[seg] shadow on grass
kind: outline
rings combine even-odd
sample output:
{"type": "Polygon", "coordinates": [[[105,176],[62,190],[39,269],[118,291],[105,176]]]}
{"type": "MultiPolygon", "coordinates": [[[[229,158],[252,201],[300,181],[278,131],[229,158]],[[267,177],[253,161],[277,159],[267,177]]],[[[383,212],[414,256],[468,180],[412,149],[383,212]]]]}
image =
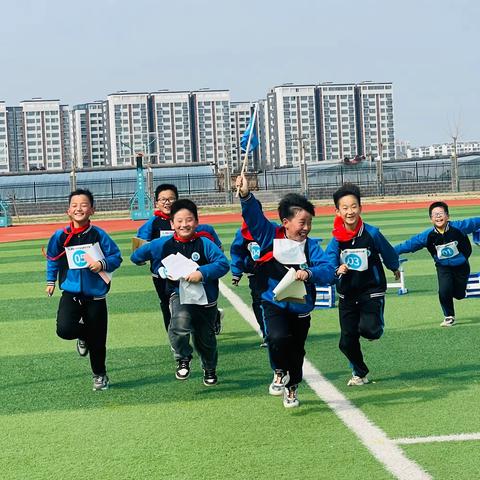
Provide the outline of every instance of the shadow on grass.
{"type": "Polygon", "coordinates": [[[194,401],[202,398],[217,399],[242,396],[264,396],[271,375],[266,351],[257,347],[255,334],[247,332],[237,332],[228,334],[228,340],[219,343],[219,384],[215,387],[204,387],[203,376],[198,356],[194,354],[191,377],[185,381],[179,381],[174,378],[175,362],[168,346],[118,348],[109,350],[107,359],[108,371],[111,381],[111,388],[104,392],[93,392],[89,358],[79,358],[71,341],[73,352],[1,357],[0,374],[2,381],[0,392],[0,415],[79,409],[88,409],[169,402],[174,403],[194,401]]]}

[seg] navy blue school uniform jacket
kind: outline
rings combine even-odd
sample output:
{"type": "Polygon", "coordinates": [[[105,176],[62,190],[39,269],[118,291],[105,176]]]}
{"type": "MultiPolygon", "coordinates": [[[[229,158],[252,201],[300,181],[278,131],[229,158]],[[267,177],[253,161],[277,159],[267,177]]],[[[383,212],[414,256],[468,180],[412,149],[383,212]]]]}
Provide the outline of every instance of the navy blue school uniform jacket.
{"type": "MultiPolygon", "coordinates": [[[[163,266],[161,261],[171,254],[180,253],[186,257],[196,262],[199,266],[198,270],[202,273],[203,278],[202,282],[207,296],[208,305],[215,304],[218,298],[218,279],[225,275],[229,270],[229,262],[224,254],[217,245],[207,238],[195,235],[191,241],[185,242],[178,241],[172,236],[161,237],[143,245],[132,254],[130,258],[133,263],[142,264],[148,260],[151,264],[152,272],[158,273],[158,269],[163,266]]],[[[167,279],[167,294],[178,293],[179,287],[179,282],[167,279]]]]}
{"type": "MultiPolygon", "coordinates": [[[[100,298],[105,297],[110,288],[110,284],[106,284],[98,273],[91,272],[88,268],[76,269],[69,269],[67,256],[61,252],[65,252],[64,243],[67,237],[67,233],[63,229],[59,229],[54,234],[49,241],[47,249],[47,284],[54,285],[58,276],[59,288],[73,294],[79,294],[89,298],[100,298]]],[[[105,257],[102,261],[103,270],[110,273],[117,269],[123,261],[118,247],[105,231],[98,227],[91,225],[88,229],[81,233],[73,236],[67,246],[75,246],[98,243],[105,257]]]]}
{"type": "Polygon", "coordinates": [[[398,254],[411,253],[415,252],[423,248],[427,248],[436,265],[452,267],[459,266],[465,264],[472,253],[472,249],[470,241],[467,235],[474,232],[480,228],[480,217],[474,217],[472,218],[456,221],[448,221],[443,233],[439,232],[434,226],[426,230],[395,246],[395,249],[398,254]]]}
{"type": "Polygon", "coordinates": [[[368,268],[362,271],[354,270],[350,269],[345,275],[341,275],[337,281],[337,290],[340,296],[347,297],[355,297],[366,294],[374,296],[385,293],[387,287],[387,283],[382,261],[389,270],[396,271],[399,267],[399,256],[391,244],[386,240],[377,227],[363,223],[357,235],[352,239],[348,241],[340,241],[333,237],[326,248],[326,253],[334,264],[336,269],[342,263],[341,260],[342,251],[349,249],[366,249],[368,261],[368,268]]]}
{"type": "Polygon", "coordinates": [[[269,221],[264,215],[258,200],[250,193],[247,197],[241,198],[242,214],[244,219],[253,238],[260,245],[260,258],[257,262],[256,272],[257,284],[262,300],[267,301],[280,308],[299,314],[307,314],[312,311],[315,305],[316,291],[315,284],[327,285],[333,283],[335,276],[335,268],[319,245],[318,241],[307,237],[305,244],[306,265],[287,265],[297,270],[301,268],[308,272],[309,278],[305,283],[307,292],[305,304],[282,301],[275,301],[273,291],[287,271],[286,265],[279,263],[272,255],[274,238],[286,238],[284,228],[269,221]]]}

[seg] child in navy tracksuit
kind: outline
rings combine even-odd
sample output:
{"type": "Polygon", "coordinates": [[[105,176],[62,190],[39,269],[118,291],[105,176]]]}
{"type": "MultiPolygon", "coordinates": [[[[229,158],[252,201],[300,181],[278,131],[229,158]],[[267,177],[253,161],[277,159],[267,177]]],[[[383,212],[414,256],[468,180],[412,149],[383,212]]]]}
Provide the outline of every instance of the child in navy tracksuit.
{"type": "Polygon", "coordinates": [[[90,361],[94,379],[93,390],[104,390],[108,388],[109,380],[106,371],[107,308],[106,297],[110,287],[100,276],[99,272],[112,272],[120,266],[122,259],[118,247],[103,230],[90,224],[90,217],[94,212],[94,199],[90,191],[78,189],[70,194],[68,214],[71,220],[70,226],[56,231],[49,241],[46,254],[47,260],[47,283],[46,292],[50,297],[54,292],[57,278],[62,292],[57,315],[57,335],[64,339],[77,339],[77,351],[82,357],[90,353],[90,361]],[[77,251],[77,259],[83,268],[71,269],[68,264],[65,247],[69,247],[93,244],[98,242],[105,258],[98,261],[88,261],[82,256],[81,251],[77,251]]]}
{"type": "MultiPolygon", "coordinates": [[[[155,203],[156,209],[153,216],[138,229],[137,237],[147,241],[151,241],[160,237],[173,235],[173,231],[171,223],[171,209],[172,205],[178,198],[178,191],[176,186],[172,184],[160,184],[155,191],[155,203]]],[[[162,279],[157,272],[152,270],[152,278],[160,303],[165,329],[168,333],[168,328],[170,321],[169,296],[165,279],[162,279]]],[[[199,225],[196,231],[202,231],[206,237],[212,240],[218,246],[222,248],[221,242],[215,230],[209,225],[199,225]]],[[[221,327],[221,318],[223,315],[221,308],[217,314],[216,325],[216,334],[220,333],[221,327]]]]}
{"type": "Polygon", "coordinates": [[[275,226],[264,216],[259,202],[249,191],[246,177],[242,175],[237,178],[236,184],[239,189],[243,217],[254,240],[259,244],[261,260],[256,268],[257,286],[261,296],[263,313],[266,325],[267,341],[271,360],[276,369],[273,381],[269,388],[269,392],[274,395],[283,394],[283,407],[290,408],[299,406],[297,388],[302,379],[302,370],[305,353],[305,343],[310,325],[310,312],[314,309],[316,291],[315,284],[330,284],[334,279],[334,268],[317,242],[307,237],[315,214],[313,205],[303,196],[296,194],[288,194],[280,201],[278,211],[282,226],[275,226]],[[295,268],[295,280],[305,282],[306,295],[302,304],[284,300],[276,301],[273,291],[287,272],[289,266],[295,268]]]}
{"type": "Polygon", "coordinates": [[[175,375],[178,380],[186,380],[190,374],[190,366],[193,350],[189,341],[191,335],[195,348],[199,354],[204,372],[203,382],[207,387],[217,384],[216,370],[218,357],[215,333],[215,324],[217,312],[218,279],[227,273],[229,269],[228,260],[218,246],[197,232],[198,220],[197,206],[191,201],[183,198],[174,202],[171,209],[172,224],[174,231],[174,236],[164,236],[142,246],[131,255],[132,263],[141,264],[149,260],[152,264],[152,271],[161,272],[167,279],[166,283],[171,315],[168,332],[177,365],[175,375]],[[173,279],[162,264],[162,259],[178,253],[197,263],[199,268],[184,277],[185,283],[173,279]],[[204,302],[188,299],[181,303],[182,288],[188,288],[188,283],[200,285],[204,295],[204,302]]]}
{"type": "Polygon", "coordinates": [[[474,232],[480,228],[480,218],[476,217],[457,221],[450,221],[448,205],[444,202],[439,201],[431,204],[429,208],[429,214],[433,227],[428,229],[404,242],[394,247],[398,254],[414,252],[426,247],[434,261],[437,272],[439,301],[445,318],[440,325],[444,327],[452,326],[455,322],[454,298],[459,300],[465,298],[467,284],[470,272],[469,258],[472,251],[471,245],[467,235],[474,232]]]}
{"type": "Polygon", "coordinates": [[[247,274],[252,302],[252,308],[263,337],[262,346],[267,347],[266,340],[265,326],[261,306],[261,299],[257,284],[256,269],[256,263],[260,258],[260,246],[254,240],[245,222],[243,222],[242,226],[236,233],[230,249],[231,262],[230,267],[232,275],[232,285],[238,286],[243,274],[247,274]]]}
{"type": "Polygon", "coordinates": [[[395,278],[399,279],[399,256],[381,233],[378,228],[364,223],[361,218],[361,202],[360,191],[356,185],[346,184],[335,192],[333,196],[336,212],[332,239],[325,250],[337,268],[337,290],[339,298],[339,317],[341,332],[339,347],[349,361],[354,375],[348,381],[348,386],[359,386],[368,383],[367,375],[369,370],[364,360],[360,344],[360,336],[370,340],[379,339],[384,331],[384,316],[385,294],[387,286],[382,260],[386,267],[394,272],[395,278]]]}

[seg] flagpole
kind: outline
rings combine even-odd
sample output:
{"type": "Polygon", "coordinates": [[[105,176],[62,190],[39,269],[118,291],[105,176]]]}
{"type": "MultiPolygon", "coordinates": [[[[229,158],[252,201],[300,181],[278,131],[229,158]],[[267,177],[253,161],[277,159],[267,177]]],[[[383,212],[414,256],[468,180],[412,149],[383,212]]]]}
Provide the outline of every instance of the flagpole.
{"type": "MultiPolygon", "coordinates": [[[[251,141],[255,127],[256,116],[257,110],[257,104],[258,106],[257,102],[254,107],[253,116],[252,114],[251,123],[252,127],[250,130],[246,149],[243,161],[241,170],[240,175],[241,176],[245,173],[248,163],[248,158],[251,141]]],[[[240,196],[239,195],[240,186],[238,186],[237,189],[236,193],[236,197],[240,196]]]]}

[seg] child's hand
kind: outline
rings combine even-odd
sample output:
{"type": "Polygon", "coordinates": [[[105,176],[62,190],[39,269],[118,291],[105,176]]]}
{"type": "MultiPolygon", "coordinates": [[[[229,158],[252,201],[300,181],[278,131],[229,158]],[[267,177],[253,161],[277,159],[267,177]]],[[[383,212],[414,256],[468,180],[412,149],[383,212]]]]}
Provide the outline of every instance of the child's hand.
{"type": "Polygon", "coordinates": [[[203,280],[203,276],[201,272],[198,270],[196,271],[195,271],[183,278],[187,281],[193,283],[199,283],[203,280]]]}
{"type": "Polygon", "coordinates": [[[239,192],[242,197],[246,197],[249,193],[248,182],[245,175],[243,173],[237,177],[236,182],[236,188],[239,189],[239,192]]]}
{"type": "Polygon", "coordinates": [[[337,268],[336,275],[338,276],[343,275],[347,273],[348,273],[349,268],[348,267],[346,264],[342,264],[337,268]]]}
{"type": "Polygon", "coordinates": [[[48,296],[51,297],[53,294],[55,289],[55,285],[47,285],[46,290],[45,290],[48,296]]]}
{"type": "Polygon", "coordinates": [[[88,267],[92,272],[97,273],[101,271],[103,267],[101,262],[99,261],[95,261],[91,263],[90,263],[88,267]]]}
{"type": "Polygon", "coordinates": [[[296,280],[305,281],[307,281],[309,277],[309,273],[307,271],[303,270],[297,270],[296,273],[296,280]]]}
{"type": "Polygon", "coordinates": [[[396,279],[397,281],[401,279],[400,278],[401,275],[399,270],[397,270],[393,272],[394,274],[395,281],[396,279]]]}

